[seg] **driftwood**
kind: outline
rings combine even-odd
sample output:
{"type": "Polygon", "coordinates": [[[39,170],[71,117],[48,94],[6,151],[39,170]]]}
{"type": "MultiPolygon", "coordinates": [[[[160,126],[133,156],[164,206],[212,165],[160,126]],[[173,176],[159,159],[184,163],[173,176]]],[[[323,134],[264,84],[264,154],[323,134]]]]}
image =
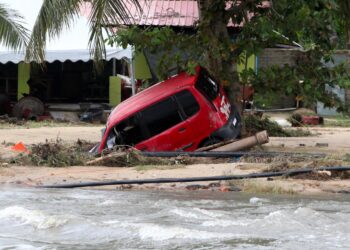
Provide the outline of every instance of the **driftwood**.
{"type": "Polygon", "coordinates": [[[122,157],[127,155],[129,153],[125,152],[114,152],[112,153],[111,153],[107,155],[102,156],[95,159],[87,162],[86,165],[93,165],[103,162],[103,161],[117,157],[122,157]]]}
{"type": "Polygon", "coordinates": [[[225,145],[211,150],[209,151],[216,151],[233,152],[248,149],[253,147],[257,145],[261,145],[269,142],[269,138],[266,130],[259,132],[254,135],[225,145]]]}
{"type": "Polygon", "coordinates": [[[233,139],[229,140],[221,142],[211,145],[204,147],[199,148],[196,150],[194,151],[199,152],[208,151],[212,149],[213,149],[229,144],[233,142],[238,141],[237,139],[233,139]]]}

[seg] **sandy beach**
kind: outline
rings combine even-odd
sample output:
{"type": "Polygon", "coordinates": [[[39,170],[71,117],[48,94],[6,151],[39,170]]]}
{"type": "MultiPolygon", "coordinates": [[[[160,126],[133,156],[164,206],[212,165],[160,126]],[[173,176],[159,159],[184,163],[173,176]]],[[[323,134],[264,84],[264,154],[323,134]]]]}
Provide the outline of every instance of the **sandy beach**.
{"type": "MultiPolygon", "coordinates": [[[[265,171],[271,167],[271,163],[251,163],[245,162],[219,163],[213,164],[209,159],[207,164],[203,161],[199,164],[167,166],[151,166],[121,167],[115,166],[111,167],[99,166],[79,166],[55,168],[42,166],[38,167],[30,166],[20,166],[15,164],[2,163],[0,170],[0,185],[33,186],[72,183],[135,179],[173,178],[217,176],[222,175],[236,175],[254,173],[265,171]]],[[[264,179],[230,182],[210,182],[163,184],[155,184],[124,186],[109,186],[97,187],[101,189],[176,189],[207,189],[228,191],[227,186],[235,186],[243,191],[252,192],[270,192],[297,194],[338,193],[345,193],[350,192],[350,179],[330,178],[291,178],[278,178],[264,179]]],[[[350,130],[345,128],[315,128],[311,130],[316,136],[293,138],[287,138],[271,137],[269,143],[263,146],[266,151],[273,151],[278,150],[300,152],[330,152],[342,155],[346,153],[350,147],[350,130]],[[316,147],[317,143],[328,143],[328,147],[316,147]]],[[[65,127],[22,129],[6,129],[0,130],[0,140],[5,142],[0,147],[0,157],[4,159],[13,156],[9,144],[21,141],[26,145],[45,142],[47,140],[54,140],[58,137],[68,143],[79,139],[98,142],[100,134],[101,126],[94,127],[65,127]]]]}

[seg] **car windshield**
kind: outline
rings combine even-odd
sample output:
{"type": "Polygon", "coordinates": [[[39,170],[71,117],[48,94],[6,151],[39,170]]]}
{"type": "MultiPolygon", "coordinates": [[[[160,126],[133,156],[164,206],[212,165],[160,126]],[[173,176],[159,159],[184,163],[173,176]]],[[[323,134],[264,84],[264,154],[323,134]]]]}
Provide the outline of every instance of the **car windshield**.
{"type": "Polygon", "coordinates": [[[216,82],[209,74],[206,70],[202,68],[199,75],[195,86],[200,92],[210,100],[214,100],[218,96],[219,90],[219,86],[216,82]]]}

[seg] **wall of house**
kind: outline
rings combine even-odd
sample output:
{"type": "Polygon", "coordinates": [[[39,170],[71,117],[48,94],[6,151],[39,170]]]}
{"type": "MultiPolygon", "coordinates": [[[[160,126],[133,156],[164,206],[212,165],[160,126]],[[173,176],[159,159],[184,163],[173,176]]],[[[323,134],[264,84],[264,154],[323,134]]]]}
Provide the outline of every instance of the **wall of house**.
{"type": "Polygon", "coordinates": [[[264,68],[269,67],[273,65],[277,65],[281,66],[286,65],[295,65],[298,55],[300,55],[301,51],[297,49],[288,49],[272,48],[268,48],[263,50],[263,52],[259,56],[258,63],[258,67],[260,68],[264,68]]]}
{"type": "MultiPolygon", "coordinates": [[[[275,65],[283,66],[284,65],[295,65],[297,61],[297,57],[302,53],[299,49],[289,49],[273,48],[269,48],[264,50],[258,59],[258,68],[261,69],[275,65]]],[[[329,63],[325,65],[332,67],[341,63],[346,63],[350,65],[350,50],[339,50],[335,52],[334,59],[334,63],[329,63]]],[[[283,96],[272,105],[275,107],[285,107],[289,105],[294,105],[294,97],[289,97],[283,96]]],[[[350,90],[343,90],[344,99],[347,104],[350,104],[350,90]]],[[[324,111],[324,114],[336,114],[335,108],[331,110],[323,109],[323,104],[318,104],[317,106],[324,111]]]]}

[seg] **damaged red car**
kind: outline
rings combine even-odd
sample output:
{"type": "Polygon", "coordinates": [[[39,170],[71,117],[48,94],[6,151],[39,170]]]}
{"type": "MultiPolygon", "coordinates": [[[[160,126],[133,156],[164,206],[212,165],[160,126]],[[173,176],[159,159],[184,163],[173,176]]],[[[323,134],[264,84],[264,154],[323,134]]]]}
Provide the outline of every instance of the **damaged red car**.
{"type": "Polygon", "coordinates": [[[101,142],[96,149],[99,153],[106,149],[110,149],[119,145],[129,145],[143,151],[192,151],[198,148],[236,137],[240,134],[241,126],[240,116],[234,106],[230,104],[226,94],[224,92],[222,87],[214,78],[210,76],[207,70],[201,67],[197,67],[194,75],[189,75],[185,73],[181,73],[155,85],[122,102],[113,110],[108,119],[106,128],[101,142]]]}

